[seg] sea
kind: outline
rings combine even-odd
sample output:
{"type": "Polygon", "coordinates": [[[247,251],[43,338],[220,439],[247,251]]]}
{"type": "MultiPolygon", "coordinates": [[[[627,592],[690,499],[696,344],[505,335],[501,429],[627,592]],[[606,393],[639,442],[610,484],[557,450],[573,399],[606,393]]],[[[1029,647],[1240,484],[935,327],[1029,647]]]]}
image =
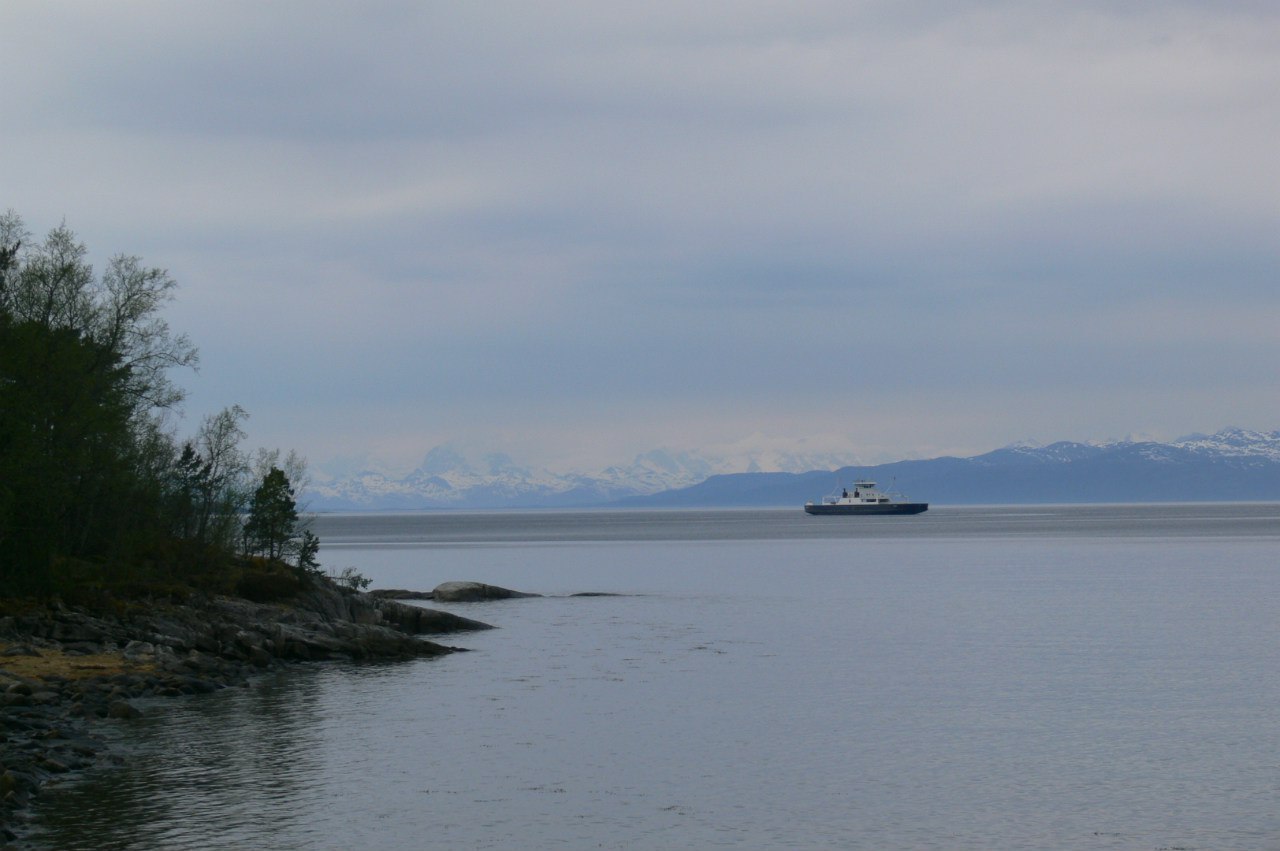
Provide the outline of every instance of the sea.
{"type": "Polygon", "coordinates": [[[355,567],[377,587],[428,590],[448,580],[478,580],[544,596],[436,606],[499,628],[439,638],[471,652],[400,663],[311,665],[212,695],[141,702],[144,717],[107,728],[125,763],[65,784],[40,804],[33,843],[47,849],[1142,849],[1146,851],[1280,849],[1280,504],[941,506],[910,517],[810,517],[797,508],[757,510],[453,512],[323,515],[314,520],[326,568],[355,567]]]}

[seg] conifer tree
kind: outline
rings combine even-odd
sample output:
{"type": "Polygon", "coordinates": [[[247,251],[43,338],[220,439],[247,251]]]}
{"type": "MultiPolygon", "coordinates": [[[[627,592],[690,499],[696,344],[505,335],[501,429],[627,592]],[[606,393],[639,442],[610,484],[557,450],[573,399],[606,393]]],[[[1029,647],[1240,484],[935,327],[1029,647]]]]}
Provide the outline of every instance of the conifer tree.
{"type": "Polygon", "coordinates": [[[250,555],[263,555],[273,561],[282,561],[286,554],[297,550],[298,532],[298,515],[294,492],[284,472],[276,467],[272,466],[253,495],[250,505],[249,515],[244,525],[244,537],[246,553],[250,555]]]}

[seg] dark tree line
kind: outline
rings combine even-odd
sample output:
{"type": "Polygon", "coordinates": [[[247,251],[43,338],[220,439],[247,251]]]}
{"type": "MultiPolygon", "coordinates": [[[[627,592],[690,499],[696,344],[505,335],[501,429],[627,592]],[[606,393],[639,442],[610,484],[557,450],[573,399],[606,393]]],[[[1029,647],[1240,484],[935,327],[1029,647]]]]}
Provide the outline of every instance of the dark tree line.
{"type": "Polygon", "coordinates": [[[136,256],[113,256],[100,276],[86,260],[86,248],[65,225],[34,241],[16,213],[0,214],[0,594],[51,593],[70,577],[91,581],[110,572],[133,571],[141,580],[171,579],[188,582],[224,574],[237,556],[260,555],[270,560],[314,563],[315,543],[299,522],[293,487],[301,484],[302,462],[292,454],[282,462],[278,453],[260,453],[255,465],[241,449],[245,412],[236,406],[204,419],[194,438],[178,440],[169,425],[184,393],[170,378],[171,370],[195,367],[198,352],[185,336],[173,333],[159,312],[172,297],[175,283],[164,270],[145,267],[136,256]],[[258,493],[270,484],[276,502],[258,500],[258,493]]]}

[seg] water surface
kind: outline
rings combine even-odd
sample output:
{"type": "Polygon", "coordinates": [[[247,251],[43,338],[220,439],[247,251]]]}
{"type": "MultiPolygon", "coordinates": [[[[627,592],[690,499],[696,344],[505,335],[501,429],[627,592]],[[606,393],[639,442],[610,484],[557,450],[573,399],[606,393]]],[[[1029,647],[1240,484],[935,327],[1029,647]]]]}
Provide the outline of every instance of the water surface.
{"type": "Polygon", "coordinates": [[[380,586],[426,589],[450,579],[473,579],[554,595],[596,590],[624,596],[543,598],[441,606],[502,628],[448,639],[474,652],[402,664],[320,666],[210,697],[160,702],[140,722],[113,727],[136,755],[128,766],[75,786],[42,813],[49,848],[946,848],[1280,848],[1280,687],[1274,665],[1280,646],[1280,505],[1241,505],[965,507],[900,518],[812,518],[797,510],[350,515],[321,517],[322,560],[330,567],[357,566],[380,586]]]}

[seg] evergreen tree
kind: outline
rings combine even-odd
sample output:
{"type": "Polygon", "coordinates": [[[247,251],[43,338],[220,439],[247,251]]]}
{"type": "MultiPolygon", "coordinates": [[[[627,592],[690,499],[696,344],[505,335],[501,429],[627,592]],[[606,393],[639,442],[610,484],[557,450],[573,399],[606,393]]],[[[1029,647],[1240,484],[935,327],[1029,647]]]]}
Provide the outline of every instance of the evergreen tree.
{"type": "Polygon", "coordinates": [[[250,504],[249,515],[244,526],[245,553],[252,555],[263,555],[273,561],[283,561],[287,553],[297,553],[300,534],[298,527],[298,514],[293,490],[284,472],[273,465],[263,478],[261,483],[254,493],[250,504]]]}

